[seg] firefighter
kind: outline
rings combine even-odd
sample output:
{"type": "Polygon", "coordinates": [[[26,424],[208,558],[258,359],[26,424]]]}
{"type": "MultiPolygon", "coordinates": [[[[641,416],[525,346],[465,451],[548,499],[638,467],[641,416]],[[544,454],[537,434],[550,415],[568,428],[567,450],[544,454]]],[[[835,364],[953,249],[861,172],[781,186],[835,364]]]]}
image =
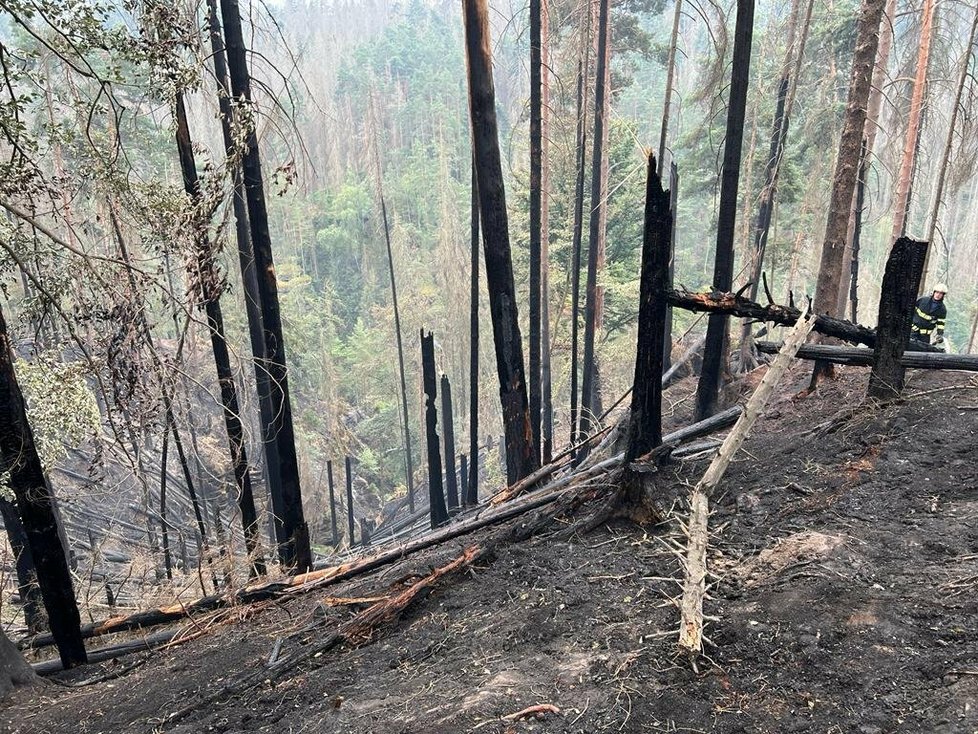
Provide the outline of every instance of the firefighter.
{"type": "Polygon", "coordinates": [[[931,335],[936,333],[935,345],[943,345],[947,311],[944,299],[948,287],[943,283],[938,283],[930,296],[921,297],[916,303],[911,330],[911,337],[926,344],[931,343],[931,335]]]}

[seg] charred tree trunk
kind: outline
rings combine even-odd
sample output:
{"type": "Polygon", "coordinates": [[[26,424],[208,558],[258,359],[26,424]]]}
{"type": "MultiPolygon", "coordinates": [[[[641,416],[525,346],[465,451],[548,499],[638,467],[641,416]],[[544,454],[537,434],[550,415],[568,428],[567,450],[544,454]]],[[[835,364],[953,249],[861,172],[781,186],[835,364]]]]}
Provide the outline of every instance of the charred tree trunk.
{"type": "MultiPolygon", "coordinates": [[[[673,161],[670,165],[670,207],[673,218],[668,258],[667,289],[673,289],[677,230],[675,220],[678,204],[679,173],[677,164],[673,161]]],[[[672,366],[671,354],[673,345],[672,331],[673,321],[672,305],[667,305],[663,338],[663,357],[662,370],[664,376],[672,366]]],[[[661,169],[661,163],[659,163],[659,169],[661,169]]]]}
{"type": "Polygon", "coordinates": [[[274,534],[270,541],[279,548],[287,539],[281,535],[281,524],[275,521],[275,516],[282,517],[281,499],[282,495],[280,474],[272,468],[279,465],[278,445],[274,440],[268,440],[275,415],[269,374],[265,367],[265,346],[259,288],[251,239],[246,198],[240,165],[229,165],[239,156],[232,128],[233,116],[224,43],[216,0],[208,0],[208,12],[209,30],[223,140],[233,189],[232,206],[235,223],[235,235],[250,342],[255,369],[255,380],[262,434],[262,445],[264,457],[264,473],[272,509],[271,523],[274,534]]]}
{"type": "Polygon", "coordinates": [[[663,112],[660,130],[660,139],[657,163],[658,167],[657,171],[661,180],[664,170],[666,149],[667,145],[673,87],[674,81],[679,32],[682,15],[683,0],[675,0],[673,22],[667,61],[665,93],[663,105],[663,112]]]}
{"type": "Polygon", "coordinates": [[[549,217],[549,201],[550,197],[549,182],[550,171],[549,162],[549,141],[550,137],[549,118],[550,105],[549,84],[549,12],[547,0],[541,0],[541,94],[542,100],[541,123],[541,197],[540,220],[541,244],[540,314],[541,364],[541,447],[544,463],[551,462],[553,451],[553,413],[550,322],[549,217]]]}
{"type": "Polygon", "coordinates": [[[400,382],[400,391],[405,447],[405,470],[409,509],[412,514],[415,510],[414,485],[413,477],[414,473],[410,431],[403,344],[395,272],[386,203],[383,191],[382,170],[376,136],[376,125],[372,132],[378,193],[382,215],[391,288],[400,382]]]}
{"type": "Polygon", "coordinates": [[[353,489],[352,460],[350,456],[345,456],[346,490],[348,529],[349,536],[348,541],[348,546],[352,547],[354,542],[355,522],[353,504],[353,489]]]}
{"type": "Polygon", "coordinates": [[[453,410],[450,382],[447,375],[441,375],[441,401],[443,418],[442,422],[444,435],[445,467],[445,475],[447,487],[447,503],[448,509],[454,509],[459,507],[459,490],[456,472],[455,457],[455,446],[453,410]]]}
{"type": "MultiPolygon", "coordinates": [[[[772,129],[768,160],[766,166],[764,187],[761,194],[755,229],[755,240],[751,260],[749,296],[751,300],[756,300],[760,282],[767,242],[771,225],[780,159],[783,153],[785,126],[785,106],[789,83],[788,76],[782,76],[779,84],[775,116],[772,129]]],[[[753,362],[753,356],[751,352],[750,325],[748,321],[742,327],[740,353],[740,367],[742,371],[753,362]]]]}
{"type": "Polygon", "coordinates": [[[518,320],[506,205],[496,117],[487,0],[463,0],[464,21],[469,80],[469,97],[485,253],[487,282],[493,327],[497,368],[506,438],[507,470],[508,483],[513,483],[535,470],[539,462],[533,451],[531,423],[529,416],[522,344],[518,320]]]}
{"type": "MultiPolygon", "coordinates": [[[[266,433],[265,441],[276,441],[278,449],[278,465],[270,467],[270,471],[279,471],[281,480],[281,517],[275,519],[280,524],[285,542],[280,548],[280,557],[284,565],[302,572],[312,566],[307,525],[304,519],[283,335],[274,262],[272,252],[257,136],[254,125],[249,125],[241,164],[259,289],[265,343],[264,366],[270,377],[271,401],[274,411],[270,434],[266,433]]],[[[251,106],[251,85],[238,0],[221,0],[231,93],[237,102],[247,108],[251,106]]]]}
{"type": "Polygon", "coordinates": [[[45,474],[35,446],[33,434],[27,418],[26,405],[15,374],[11,342],[3,315],[0,310],[0,471],[8,473],[8,485],[13,492],[35,568],[50,627],[64,667],[69,668],[86,662],[86,654],[80,631],[80,618],[74,595],[70,570],[60,538],[53,508],[53,492],[45,474]]]}
{"type": "Polygon", "coordinates": [[[595,344],[597,338],[600,295],[598,291],[597,276],[599,265],[602,217],[601,212],[606,203],[605,178],[602,171],[606,154],[605,146],[607,121],[606,117],[609,75],[610,45],[610,0],[600,0],[598,15],[598,44],[596,60],[594,129],[593,133],[587,276],[585,290],[583,369],[581,396],[582,406],[580,420],[582,436],[590,433],[595,426],[595,420],[600,410],[596,403],[598,377],[595,344]]]}
{"type": "MultiPolygon", "coordinates": [[[[580,441],[579,425],[580,421],[579,378],[579,334],[580,312],[580,281],[583,229],[583,210],[586,155],[586,123],[585,86],[587,63],[587,52],[578,63],[577,96],[577,130],[576,173],[572,243],[571,288],[571,355],[570,378],[570,445],[574,448],[580,441]]],[[[589,46],[585,39],[585,49],[589,46]]]]}
{"type": "Polygon", "coordinates": [[[469,507],[478,504],[478,482],[479,390],[479,277],[480,222],[478,184],[474,156],[472,167],[470,236],[471,254],[470,291],[470,316],[469,415],[469,438],[471,462],[471,469],[468,482],[464,484],[464,504],[469,507]]]}
{"type": "Polygon", "coordinates": [[[220,391],[222,409],[237,492],[237,502],[241,517],[251,577],[263,575],[266,570],[260,547],[260,532],[252,488],[237,390],[231,365],[220,298],[224,285],[218,275],[207,233],[208,222],[199,219],[202,213],[201,196],[191,137],[182,93],[178,92],[176,100],[177,144],[185,191],[194,205],[193,234],[197,246],[196,261],[197,272],[190,279],[196,281],[205,310],[220,391]]]}
{"type": "Polygon", "coordinates": [[[160,522],[165,572],[167,579],[173,580],[172,565],[172,559],[170,551],[169,534],[167,512],[167,494],[169,443],[169,431],[164,431],[162,440],[160,482],[160,522]]]}
{"type": "Polygon", "coordinates": [[[463,489],[463,493],[465,487],[469,486],[469,475],[468,458],[464,453],[459,456],[460,466],[460,478],[461,486],[463,489]]]}
{"type": "MultiPolygon", "coordinates": [[[[754,9],[754,0],[738,0],[733,55],[733,61],[726,128],[726,138],[721,183],[713,286],[716,290],[729,291],[732,284],[734,260],[734,244],[742,143],[750,65],[754,9]]],[[[728,324],[728,319],[722,315],[710,315],[701,373],[697,388],[695,416],[700,420],[717,412],[721,376],[724,371],[728,324]]]]}
{"type": "MultiPolygon", "coordinates": [[[[29,633],[37,634],[45,627],[42,609],[43,601],[40,594],[36,573],[28,539],[15,504],[5,497],[0,496],[0,512],[15,561],[18,592],[24,611],[24,618],[29,633]]],[[[93,554],[95,550],[93,541],[92,550],[93,554]]]]}
{"type": "MultiPolygon", "coordinates": [[[[867,103],[871,87],[872,74],[878,48],[880,23],[886,0],[863,0],[858,26],[846,110],[837,158],[813,307],[818,314],[836,315],[850,211],[858,172],[859,158],[866,118],[867,103]]],[[[828,363],[815,362],[810,390],[816,386],[821,376],[830,372],[828,363]]]]}
{"type": "Polygon", "coordinates": [[[339,542],[334,481],[332,460],[327,460],[327,472],[330,512],[331,539],[333,548],[338,547],[339,542]]]}
{"type": "MultiPolygon", "coordinates": [[[[861,152],[859,170],[856,186],[851,245],[849,297],[850,311],[850,321],[858,323],[858,287],[859,261],[861,242],[862,218],[865,202],[865,190],[867,167],[868,144],[864,139],[861,152]]],[[[844,315],[844,308],[839,311],[840,315],[844,315]]]]}
{"type": "Polygon", "coordinates": [[[903,237],[897,240],[889,254],[882,283],[874,360],[867,396],[879,400],[891,400],[901,395],[905,377],[905,369],[900,360],[909,343],[912,318],[928,244],[903,237]]]}
{"type": "Polygon", "coordinates": [[[530,423],[534,456],[539,460],[541,453],[541,405],[542,401],[541,380],[541,248],[544,234],[542,230],[542,169],[543,165],[542,148],[543,135],[542,126],[543,103],[542,98],[542,81],[543,71],[541,31],[543,10],[546,0],[529,0],[530,49],[530,118],[529,241],[529,346],[528,369],[530,423]]]}
{"type": "Polygon", "coordinates": [[[673,224],[670,192],[664,191],[656,167],[655,157],[649,154],[648,163],[641,270],[637,349],[626,447],[623,464],[627,465],[662,444],[662,420],[661,411],[664,341],[667,307],[666,297],[673,224]]]}
{"type": "Polygon", "coordinates": [[[421,345],[423,384],[425,399],[425,416],[431,526],[435,528],[449,521],[442,482],[442,466],[437,429],[437,396],[433,334],[426,335],[422,328],[421,333],[421,345]]]}

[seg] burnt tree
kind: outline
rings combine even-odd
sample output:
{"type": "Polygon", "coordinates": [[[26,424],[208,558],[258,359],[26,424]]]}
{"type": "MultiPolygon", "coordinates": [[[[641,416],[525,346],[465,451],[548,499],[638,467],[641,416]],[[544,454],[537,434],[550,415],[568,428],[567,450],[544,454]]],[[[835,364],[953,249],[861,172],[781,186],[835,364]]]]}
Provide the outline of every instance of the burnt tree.
{"type": "Polygon", "coordinates": [[[463,483],[463,504],[470,506],[478,504],[478,464],[479,406],[479,249],[480,221],[478,187],[474,156],[472,162],[470,229],[471,264],[470,281],[470,353],[469,376],[469,438],[471,461],[471,469],[468,482],[463,483]]]}
{"type": "MultiPolygon", "coordinates": [[[[279,548],[285,543],[280,523],[275,522],[275,516],[282,516],[282,493],[280,472],[273,470],[280,464],[277,441],[271,439],[275,412],[269,373],[265,367],[265,344],[259,288],[251,238],[246,197],[240,165],[228,165],[232,186],[232,208],[235,225],[235,238],[251,347],[255,372],[255,382],[258,401],[266,484],[272,507],[271,522],[273,532],[272,543],[279,548]]],[[[212,63],[216,85],[223,141],[227,161],[237,161],[238,147],[232,127],[233,117],[224,39],[216,0],[207,1],[212,63]]]]}
{"type": "Polygon", "coordinates": [[[518,319],[506,204],[496,116],[487,0],[463,0],[463,9],[469,84],[469,99],[481,215],[487,284],[493,328],[498,378],[506,438],[507,474],[508,482],[513,483],[535,470],[539,462],[533,451],[522,343],[518,319]]]}
{"type": "MultiPolygon", "coordinates": [[[[670,165],[669,179],[670,205],[673,216],[673,224],[671,228],[671,235],[669,248],[667,281],[669,290],[673,288],[675,267],[675,260],[677,229],[675,225],[675,220],[678,204],[679,173],[677,164],[673,161],[670,165]]],[[[672,353],[673,340],[672,336],[673,318],[672,305],[667,305],[663,338],[663,361],[662,366],[664,376],[672,366],[672,353]]],[[[662,166],[661,161],[656,161],[660,171],[662,166]]]]}
{"type": "Polygon", "coordinates": [[[442,416],[445,465],[445,474],[447,494],[447,505],[450,510],[459,507],[459,492],[458,479],[456,474],[454,425],[453,414],[453,405],[450,382],[448,376],[443,374],[441,378],[441,394],[442,416]]]}
{"type": "Polygon", "coordinates": [[[68,668],[86,663],[86,653],[80,630],[80,618],[74,595],[70,570],[59,534],[54,508],[54,495],[44,471],[27,417],[25,401],[17,380],[13,363],[14,357],[5,319],[0,310],[0,474],[6,474],[8,487],[12,490],[31,554],[51,631],[64,667],[68,668]]]}
{"type": "Polygon", "coordinates": [[[330,514],[331,536],[331,541],[334,548],[339,545],[339,538],[337,522],[335,491],[332,460],[327,460],[327,474],[329,497],[330,514]]]}
{"type": "Polygon", "coordinates": [[[666,294],[668,288],[669,268],[673,223],[670,192],[663,190],[654,155],[650,154],[648,158],[646,197],[640,283],[637,349],[626,445],[623,463],[626,465],[660,445],[662,441],[661,401],[663,364],[667,307],[666,294]]]}
{"type": "Polygon", "coordinates": [[[437,428],[437,409],[436,404],[437,396],[433,334],[426,335],[422,328],[421,333],[421,347],[423,386],[425,397],[425,420],[431,526],[435,528],[449,521],[442,483],[442,466],[437,428]]]}
{"type": "Polygon", "coordinates": [[[543,191],[542,185],[543,111],[542,86],[543,68],[541,31],[545,0],[529,0],[530,64],[530,127],[529,134],[530,156],[529,185],[529,350],[528,362],[529,410],[534,456],[541,457],[541,409],[542,401],[541,378],[541,271],[542,221],[543,191]]]}
{"type": "MultiPolygon", "coordinates": [[[[598,28],[596,62],[594,122],[592,145],[592,160],[587,272],[585,290],[583,365],[581,396],[582,407],[580,417],[581,435],[589,434],[594,427],[597,415],[600,411],[597,398],[598,390],[598,373],[595,346],[598,331],[600,294],[597,279],[602,237],[602,213],[605,207],[606,187],[606,164],[607,118],[610,75],[609,71],[610,49],[610,0],[600,0],[598,15],[598,28]]],[[[586,453],[586,447],[582,447],[581,453],[586,453]]]]}
{"type": "Polygon", "coordinates": [[[266,570],[260,547],[260,534],[240,413],[238,394],[230,359],[220,298],[224,284],[218,273],[207,231],[209,220],[204,214],[193,147],[182,92],[176,94],[176,137],[184,188],[193,206],[192,229],[191,236],[195,244],[195,273],[191,273],[191,280],[196,283],[204,308],[219,385],[221,403],[242,524],[251,575],[264,575],[266,570]]]}
{"type": "Polygon", "coordinates": [[[355,525],[353,503],[353,488],[352,465],[352,460],[350,456],[345,456],[346,485],[347,514],[348,524],[348,530],[349,534],[348,545],[352,547],[354,540],[355,525]]]}
{"type": "Polygon", "coordinates": [[[887,261],[882,282],[874,360],[867,393],[868,397],[883,400],[893,399],[901,394],[905,377],[905,369],[900,360],[909,343],[913,312],[928,247],[927,243],[901,237],[894,244],[887,261]]]}
{"type": "Polygon", "coordinates": [[[582,253],[583,225],[583,210],[586,158],[586,107],[584,102],[586,63],[582,58],[578,61],[577,102],[576,168],[572,242],[571,289],[571,355],[570,378],[570,446],[576,446],[579,441],[579,334],[580,312],[580,277],[582,253]]]}
{"type": "MultiPolygon", "coordinates": [[[[734,247],[741,154],[750,66],[754,8],[754,0],[737,0],[737,9],[730,91],[726,124],[726,134],[720,192],[713,287],[720,291],[729,291],[732,285],[734,261],[734,247]]],[[[709,317],[701,374],[697,387],[695,416],[700,420],[716,412],[728,338],[728,318],[724,315],[713,314],[709,317]]]]}
{"type": "MultiPolygon", "coordinates": [[[[309,569],[312,563],[307,526],[304,519],[286,362],[286,357],[275,269],[272,251],[257,134],[254,123],[247,126],[241,164],[261,306],[265,349],[262,365],[269,373],[273,419],[264,437],[266,441],[275,441],[278,449],[278,465],[269,467],[269,471],[279,471],[281,483],[280,512],[276,512],[276,530],[281,529],[280,557],[284,565],[299,571],[309,569]]],[[[251,81],[238,0],[220,0],[223,23],[231,93],[236,103],[246,109],[251,109],[251,81]]]]}

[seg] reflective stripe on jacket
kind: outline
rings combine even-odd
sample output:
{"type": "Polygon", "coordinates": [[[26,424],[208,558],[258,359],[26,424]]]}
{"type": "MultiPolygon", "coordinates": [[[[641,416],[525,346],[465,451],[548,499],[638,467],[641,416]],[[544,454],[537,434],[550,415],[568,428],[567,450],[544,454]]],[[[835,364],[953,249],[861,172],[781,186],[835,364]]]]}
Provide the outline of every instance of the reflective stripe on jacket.
{"type": "Polygon", "coordinates": [[[943,300],[934,300],[932,295],[918,299],[916,303],[913,318],[912,329],[913,333],[928,337],[936,330],[938,337],[942,336],[945,328],[947,311],[943,300]]]}

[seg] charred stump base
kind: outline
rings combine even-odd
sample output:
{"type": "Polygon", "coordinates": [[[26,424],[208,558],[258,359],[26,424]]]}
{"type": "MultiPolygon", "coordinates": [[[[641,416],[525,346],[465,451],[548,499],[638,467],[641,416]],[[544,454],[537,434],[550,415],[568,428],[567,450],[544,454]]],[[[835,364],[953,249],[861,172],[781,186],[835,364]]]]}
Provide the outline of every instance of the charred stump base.
{"type": "Polygon", "coordinates": [[[657,524],[665,520],[667,515],[661,500],[664,494],[654,475],[669,462],[674,444],[665,444],[624,467],[613,468],[609,463],[618,461],[614,458],[597,464],[580,474],[575,483],[576,487],[559,500],[529,516],[525,521],[512,526],[511,541],[520,542],[546,531],[559,522],[565,523],[559,532],[559,537],[566,538],[588,533],[612,520],[625,520],[641,525],[657,524]]]}

